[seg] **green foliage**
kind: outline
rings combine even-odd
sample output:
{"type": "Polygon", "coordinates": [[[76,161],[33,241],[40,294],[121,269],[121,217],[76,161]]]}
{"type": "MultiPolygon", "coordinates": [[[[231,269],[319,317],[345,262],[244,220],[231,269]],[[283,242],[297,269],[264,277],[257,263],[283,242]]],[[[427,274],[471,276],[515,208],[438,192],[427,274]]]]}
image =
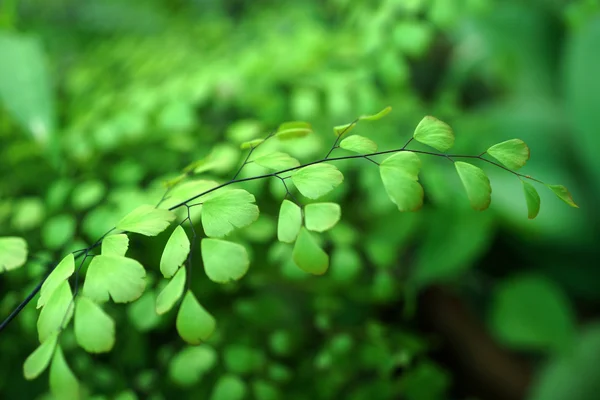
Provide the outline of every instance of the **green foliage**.
{"type": "Polygon", "coordinates": [[[165,287],[162,290],[157,297],[156,302],[156,313],[160,315],[169,311],[183,295],[186,278],[186,269],[182,266],[175,274],[165,287]]]}
{"type": "Polygon", "coordinates": [[[293,261],[298,267],[306,272],[317,275],[322,275],[327,271],[329,264],[329,257],[317,243],[312,235],[306,228],[302,227],[296,240],[293,251],[292,256],[293,261]]]}
{"type": "Polygon", "coordinates": [[[341,208],[339,204],[333,203],[312,203],[305,206],[305,215],[306,229],[317,232],[324,232],[334,227],[341,218],[341,208]]]}
{"type": "Polygon", "coordinates": [[[492,191],[489,179],[482,169],[471,164],[464,162],[457,161],[455,164],[456,169],[465,189],[472,208],[476,210],[484,210],[489,207],[491,200],[491,191],[492,191]]]}
{"type": "Polygon", "coordinates": [[[425,144],[438,150],[444,152],[453,147],[455,139],[454,134],[450,126],[434,117],[430,116],[425,116],[417,126],[413,134],[414,139],[419,142],[425,144]]]}
{"type": "Polygon", "coordinates": [[[212,281],[220,283],[226,283],[232,280],[239,280],[245,275],[249,267],[250,263],[245,247],[237,243],[216,239],[205,238],[201,242],[202,258],[206,274],[212,281]]]}
{"type": "Polygon", "coordinates": [[[80,398],[80,389],[79,384],[75,376],[69,367],[66,361],[61,347],[59,345],[54,353],[50,367],[49,382],[51,393],[57,398],[63,398],[76,399],[80,398]]]}
{"type": "Polygon", "coordinates": [[[78,296],[75,307],[74,327],[75,337],[78,344],[86,351],[92,353],[101,353],[110,351],[113,347],[115,342],[115,324],[113,320],[109,315],[105,313],[99,305],[91,299],[84,296],[78,296]]]}
{"type": "Polygon", "coordinates": [[[343,175],[335,166],[325,163],[319,163],[321,164],[310,165],[294,171],[291,179],[302,195],[311,199],[317,199],[327,194],[341,184],[343,180],[343,175]]]}
{"type": "Polygon", "coordinates": [[[165,278],[171,278],[176,273],[178,269],[184,262],[190,251],[190,242],[183,228],[179,224],[171,235],[163,251],[160,263],[160,270],[165,278]]]}
{"type": "Polygon", "coordinates": [[[540,201],[541,203],[540,197],[537,191],[533,185],[525,181],[522,181],[524,193],[525,195],[528,212],[528,219],[534,219],[538,215],[540,208],[540,201]]]}
{"type": "Polygon", "coordinates": [[[373,153],[377,151],[377,144],[371,140],[365,137],[358,135],[352,135],[345,138],[340,142],[340,148],[347,150],[357,153],[362,154],[369,153],[373,153]]]}
{"type": "Polygon", "coordinates": [[[58,332],[68,325],[73,315],[72,292],[68,282],[64,279],[56,288],[48,299],[41,311],[37,323],[37,328],[40,342],[44,342],[49,337],[56,332],[58,332]]]}
{"type": "Polygon", "coordinates": [[[387,158],[380,164],[379,171],[386,191],[391,200],[395,203],[400,211],[417,211],[422,207],[424,194],[422,186],[418,183],[418,175],[421,168],[421,162],[419,158],[415,153],[409,152],[401,152],[393,155],[387,158]]]}
{"type": "Polygon", "coordinates": [[[255,198],[252,194],[242,189],[234,189],[219,193],[210,197],[202,203],[202,223],[206,236],[220,238],[227,235],[237,228],[241,228],[249,225],[255,221],[259,215],[259,208],[254,204],[255,198]]]}
{"type": "Polygon", "coordinates": [[[187,291],[184,298],[177,315],[176,324],[177,330],[182,339],[188,343],[193,345],[197,345],[208,339],[212,334],[216,326],[216,322],[213,316],[207,312],[203,306],[198,301],[191,291],[187,291]]]}
{"type": "Polygon", "coordinates": [[[274,152],[262,156],[255,159],[254,162],[259,165],[266,168],[277,171],[300,166],[299,161],[285,153],[281,152],[274,152]]]}
{"type": "Polygon", "coordinates": [[[277,237],[280,242],[293,243],[298,235],[302,225],[302,210],[298,205],[284,198],[279,211],[278,224],[277,237]]]}
{"type": "Polygon", "coordinates": [[[34,379],[42,373],[47,368],[54,353],[57,344],[58,332],[56,332],[51,335],[43,342],[40,345],[25,361],[23,368],[24,377],[29,380],[34,379]]]}
{"type": "Polygon", "coordinates": [[[73,254],[69,254],[58,264],[44,282],[40,291],[40,296],[37,303],[37,308],[44,306],[49,300],[56,289],[60,286],[74,273],[75,267],[75,263],[73,254]]]}
{"type": "Polygon", "coordinates": [[[24,239],[16,237],[0,237],[0,272],[11,270],[21,267],[27,261],[27,244],[24,239]]]}
{"type": "Polygon", "coordinates": [[[551,185],[547,184],[546,186],[559,198],[563,201],[570,206],[575,208],[579,208],[577,204],[574,201],[571,194],[570,193],[567,188],[562,185],[551,185]]]}
{"type": "Polygon", "coordinates": [[[169,375],[171,379],[179,385],[185,387],[193,386],[208,372],[214,367],[217,361],[217,355],[214,349],[206,345],[198,345],[200,346],[186,347],[175,355],[169,363],[169,375]]]}
{"type": "Polygon", "coordinates": [[[115,303],[125,303],[133,301],[139,298],[142,294],[146,286],[146,273],[142,265],[137,261],[133,259],[121,256],[105,255],[100,255],[94,257],[89,265],[83,289],[84,295],[98,302],[105,302],[109,300],[109,295],[115,303]]]}
{"type": "Polygon", "coordinates": [[[125,234],[116,234],[107,236],[102,242],[101,253],[103,255],[110,255],[124,257],[128,249],[129,245],[129,237],[125,234]]]}
{"type": "Polygon", "coordinates": [[[141,205],[121,219],[116,225],[117,229],[125,231],[138,233],[147,236],[155,236],[167,228],[175,218],[175,216],[171,211],[158,209],[148,205],[141,205]]]}
{"type": "Polygon", "coordinates": [[[530,157],[530,151],[527,145],[521,139],[513,139],[496,144],[487,149],[486,152],[491,156],[502,163],[502,164],[511,169],[516,170],[524,166],[530,157]]]}

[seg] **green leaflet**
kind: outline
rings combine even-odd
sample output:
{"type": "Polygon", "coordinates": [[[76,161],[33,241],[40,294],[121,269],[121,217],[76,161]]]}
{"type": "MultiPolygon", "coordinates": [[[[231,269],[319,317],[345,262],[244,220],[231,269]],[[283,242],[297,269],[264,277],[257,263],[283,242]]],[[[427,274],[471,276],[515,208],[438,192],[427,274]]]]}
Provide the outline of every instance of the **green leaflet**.
{"type": "Polygon", "coordinates": [[[537,191],[533,185],[525,181],[522,181],[524,193],[525,195],[528,212],[528,219],[534,219],[538,215],[540,208],[540,197],[537,191]]]}
{"type": "Polygon", "coordinates": [[[237,375],[228,374],[226,375],[222,375],[216,383],[214,387],[211,395],[210,400],[241,400],[245,397],[247,390],[246,386],[243,380],[236,376],[237,375]]]}
{"type": "Polygon", "coordinates": [[[322,275],[327,271],[329,262],[329,257],[319,246],[311,234],[306,228],[302,227],[295,244],[292,254],[292,258],[294,262],[298,267],[306,272],[317,275],[322,275]]]}
{"type": "Polygon", "coordinates": [[[226,283],[232,280],[237,280],[245,275],[249,267],[249,259],[245,247],[239,244],[227,241],[216,239],[205,238],[201,242],[201,248],[202,258],[206,274],[212,281],[220,283],[226,283]]]}
{"type": "Polygon", "coordinates": [[[149,205],[141,205],[121,219],[117,225],[117,229],[141,234],[147,236],[155,236],[165,230],[175,218],[175,214],[170,211],[163,209],[158,209],[149,205]]]}
{"type": "Polygon", "coordinates": [[[356,135],[351,136],[347,137],[340,142],[340,148],[361,154],[366,154],[373,153],[377,151],[377,144],[372,140],[362,136],[356,135]]]}
{"type": "Polygon", "coordinates": [[[79,384],[75,376],[69,367],[64,357],[61,347],[57,346],[50,368],[49,378],[50,390],[53,396],[57,399],[79,399],[80,397],[79,384]]]}
{"type": "Polygon", "coordinates": [[[101,254],[105,255],[124,256],[128,250],[129,242],[129,237],[125,234],[115,234],[107,236],[102,242],[101,254]]]}
{"type": "Polygon", "coordinates": [[[317,199],[325,195],[342,183],[343,179],[342,173],[333,165],[325,163],[321,163],[308,166],[295,171],[291,176],[294,184],[305,197],[312,199],[317,199]]]}
{"type": "Polygon", "coordinates": [[[74,273],[74,257],[72,253],[64,257],[61,261],[54,269],[44,282],[41,288],[37,306],[38,309],[46,304],[54,291],[66,280],[74,273]]]}
{"type": "Polygon", "coordinates": [[[188,237],[181,225],[178,225],[175,229],[168,240],[161,257],[160,266],[160,270],[165,278],[169,278],[173,276],[186,259],[190,251],[190,242],[188,237]]]}
{"type": "Polygon", "coordinates": [[[570,206],[575,208],[579,208],[577,204],[573,200],[572,196],[566,187],[562,185],[552,185],[546,184],[547,187],[558,197],[563,201],[570,206]]]}
{"type": "Polygon", "coordinates": [[[239,150],[228,144],[222,143],[214,146],[210,154],[206,157],[200,160],[193,162],[182,171],[187,174],[199,174],[210,171],[218,173],[226,173],[233,169],[237,163],[239,158],[239,150]]]}
{"type": "Polygon", "coordinates": [[[59,332],[63,328],[68,325],[73,314],[72,295],[71,289],[68,281],[64,280],[54,291],[42,309],[37,322],[37,328],[40,342],[43,342],[55,332],[59,332]]]}
{"type": "Polygon", "coordinates": [[[257,146],[263,142],[264,142],[264,139],[260,138],[261,139],[255,139],[241,143],[240,148],[244,150],[245,149],[249,149],[257,147],[257,146]]]}
{"type": "Polygon", "coordinates": [[[192,292],[188,290],[185,296],[178,313],[176,321],[176,327],[180,337],[190,344],[197,345],[208,339],[212,334],[216,326],[216,322],[213,316],[205,310],[197,300],[192,292]]]}
{"type": "Polygon", "coordinates": [[[0,272],[12,270],[20,267],[25,264],[27,257],[27,244],[24,239],[17,237],[0,237],[0,272]]]}
{"type": "Polygon", "coordinates": [[[158,295],[156,301],[156,313],[160,315],[164,314],[170,310],[183,295],[186,279],[186,268],[181,267],[174,276],[158,295]]]}
{"type": "Polygon", "coordinates": [[[145,277],[146,273],[142,265],[134,259],[118,256],[99,255],[94,257],[89,266],[83,288],[83,293],[88,297],[98,302],[104,302],[109,300],[109,294],[115,303],[124,303],[133,301],[139,298],[142,294],[146,285],[145,277]]]}
{"type": "Polygon", "coordinates": [[[530,151],[527,145],[521,139],[512,139],[494,145],[487,149],[488,154],[510,169],[516,170],[524,166],[530,157],[530,151]]]}
{"type": "Polygon", "coordinates": [[[275,171],[287,169],[295,167],[300,166],[299,161],[286,153],[280,152],[275,152],[273,153],[267,154],[259,157],[254,160],[255,163],[261,166],[275,171]]]}
{"type": "Polygon", "coordinates": [[[213,348],[203,343],[202,345],[185,348],[174,356],[169,363],[169,375],[172,380],[181,386],[186,387],[193,385],[199,381],[202,376],[213,368],[217,361],[217,353],[213,348]]]}
{"type": "Polygon", "coordinates": [[[28,356],[24,363],[23,367],[24,377],[28,380],[36,379],[48,366],[56,348],[58,337],[58,332],[55,332],[39,345],[34,352],[28,356]]]}
{"type": "Polygon", "coordinates": [[[277,231],[277,236],[279,241],[287,243],[294,243],[302,225],[302,211],[300,207],[294,203],[286,199],[284,199],[281,205],[279,215],[277,231]]]}
{"type": "Polygon", "coordinates": [[[305,122],[293,121],[295,122],[287,122],[280,125],[275,135],[278,139],[282,140],[286,140],[290,139],[303,137],[312,133],[312,128],[309,123],[305,122]]]}
{"type": "Polygon", "coordinates": [[[357,120],[351,123],[337,126],[334,127],[334,132],[337,136],[341,136],[346,134],[350,132],[350,131],[354,129],[358,121],[375,121],[380,119],[384,117],[391,112],[392,109],[390,105],[379,112],[375,114],[371,115],[364,115],[360,116],[357,120]]]}
{"type": "Polygon", "coordinates": [[[207,236],[220,238],[225,236],[236,228],[241,228],[249,225],[257,219],[259,215],[259,210],[255,203],[255,197],[244,189],[234,189],[219,193],[208,198],[202,205],[201,217],[204,230],[207,236]]]}
{"type": "Polygon", "coordinates": [[[340,204],[330,202],[326,203],[316,203],[305,205],[305,218],[306,228],[309,230],[319,232],[323,232],[334,227],[341,218],[341,209],[340,204]]]}
{"type": "Polygon", "coordinates": [[[418,180],[418,174],[421,168],[421,162],[419,158],[415,153],[409,152],[401,152],[393,155],[384,160],[379,166],[380,175],[386,191],[393,203],[396,204],[400,211],[417,211],[422,207],[423,201],[423,189],[418,180]]]}
{"type": "Polygon", "coordinates": [[[92,353],[100,353],[110,351],[114,345],[115,339],[115,324],[111,317],[103,311],[101,307],[92,300],[86,297],[79,295],[77,298],[75,309],[74,328],[75,336],[77,343],[86,351],[92,353]]]}
{"type": "Polygon", "coordinates": [[[413,134],[414,139],[421,143],[425,144],[438,150],[444,152],[451,148],[453,146],[455,138],[452,130],[450,126],[434,117],[430,116],[425,116],[417,126],[413,134]]]}
{"type": "Polygon", "coordinates": [[[455,161],[455,167],[464,186],[472,208],[476,210],[484,210],[489,207],[491,200],[491,188],[489,179],[483,170],[471,164],[463,162],[455,161]]]}

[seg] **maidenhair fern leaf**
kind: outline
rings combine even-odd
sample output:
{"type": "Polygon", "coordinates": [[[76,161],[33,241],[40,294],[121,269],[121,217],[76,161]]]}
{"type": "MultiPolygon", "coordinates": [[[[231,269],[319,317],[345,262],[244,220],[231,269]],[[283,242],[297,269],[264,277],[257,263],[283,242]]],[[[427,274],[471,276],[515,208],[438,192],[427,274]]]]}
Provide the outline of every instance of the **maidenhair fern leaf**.
{"type": "Polygon", "coordinates": [[[530,157],[530,151],[527,145],[521,139],[512,139],[494,145],[487,149],[487,153],[494,158],[507,167],[516,170],[524,166],[530,157]]]}
{"type": "Polygon", "coordinates": [[[281,205],[279,214],[277,234],[279,241],[287,243],[294,243],[302,225],[302,210],[298,205],[286,199],[284,199],[281,205]]]}
{"type": "Polygon", "coordinates": [[[190,344],[197,345],[210,338],[216,326],[216,322],[214,318],[197,300],[192,292],[188,291],[185,296],[178,313],[176,321],[176,327],[180,337],[190,344]]]}
{"type": "Polygon", "coordinates": [[[50,368],[49,378],[50,390],[55,399],[80,399],[80,390],[78,381],[66,362],[64,355],[60,346],[57,346],[50,368]]]}
{"type": "Polygon", "coordinates": [[[418,180],[418,174],[421,168],[421,162],[419,158],[415,153],[409,152],[401,152],[393,155],[384,160],[380,165],[380,175],[387,193],[390,198],[397,206],[400,211],[417,211],[422,207],[424,194],[423,189],[418,180]]]}
{"type": "Polygon", "coordinates": [[[58,287],[74,273],[75,266],[74,263],[74,256],[72,253],[63,258],[63,259],[54,269],[44,282],[40,291],[40,298],[38,299],[37,308],[39,308],[45,305],[52,294],[56,289],[58,287]]]}
{"type": "Polygon", "coordinates": [[[522,181],[524,193],[525,194],[526,202],[528,210],[528,219],[534,219],[538,215],[540,208],[540,197],[537,191],[534,186],[529,183],[525,181],[522,181]]]}
{"type": "Polygon", "coordinates": [[[160,264],[160,270],[165,278],[169,278],[173,276],[178,269],[185,261],[190,251],[190,242],[187,235],[181,225],[178,225],[171,235],[162,253],[160,264]]]}
{"type": "Polygon", "coordinates": [[[562,185],[552,185],[546,184],[547,187],[558,197],[563,201],[570,206],[575,208],[579,208],[577,204],[574,201],[572,196],[566,187],[562,185]]]}
{"type": "Polygon", "coordinates": [[[286,153],[280,152],[274,152],[262,156],[255,159],[254,162],[259,165],[266,168],[277,171],[296,167],[300,165],[299,161],[286,153]]]}
{"type": "Polygon", "coordinates": [[[101,254],[105,255],[124,256],[128,250],[129,242],[129,237],[125,234],[117,234],[113,235],[109,235],[102,241],[101,254]]]}
{"type": "Polygon", "coordinates": [[[451,127],[447,124],[432,116],[426,116],[420,121],[415,130],[413,135],[414,139],[421,143],[425,144],[438,150],[444,152],[451,148],[454,144],[454,134],[451,127]]]}
{"type": "Polygon", "coordinates": [[[489,179],[482,169],[471,164],[464,162],[456,161],[455,166],[461,180],[466,191],[472,208],[476,210],[484,210],[489,207],[491,200],[491,191],[492,191],[489,179]]]}
{"type": "Polygon", "coordinates": [[[340,141],[340,147],[346,150],[361,154],[373,153],[377,151],[377,144],[372,140],[362,136],[358,135],[352,135],[340,141]]]}
{"type": "Polygon", "coordinates": [[[88,268],[83,289],[83,293],[90,298],[98,302],[104,302],[109,300],[109,294],[115,303],[124,303],[133,301],[140,297],[145,289],[146,283],[145,277],[146,273],[142,265],[134,259],[117,256],[100,255],[93,258],[88,268]]]}
{"type": "Polygon", "coordinates": [[[321,163],[308,166],[295,171],[291,176],[294,184],[305,197],[312,199],[317,199],[325,195],[341,184],[343,180],[343,175],[335,166],[325,163],[321,163]]]}
{"type": "Polygon", "coordinates": [[[275,135],[278,139],[282,140],[286,140],[290,139],[303,137],[312,133],[312,128],[310,124],[306,122],[292,121],[294,122],[287,122],[280,125],[275,135]]]}
{"type": "Polygon", "coordinates": [[[92,353],[100,353],[110,351],[114,345],[115,339],[115,324],[112,318],[102,310],[102,308],[91,299],[80,295],[77,299],[75,308],[74,329],[76,341],[86,351],[92,353]]]}
{"type": "Polygon", "coordinates": [[[255,203],[255,196],[243,189],[234,189],[219,193],[208,198],[203,204],[201,218],[203,227],[207,236],[220,238],[225,236],[237,228],[241,228],[249,225],[257,219],[259,215],[259,210],[255,203]]]}
{"type": "Polygon", "coordinates": [[[164,314],[170,310],[177,302],[181,297],[184,291],[186,279],[186,267],[181,267],[174,276],[158,295],[156,299],[156,313],[160,315],[164,314]]]}
{"type": "Polygon", "coordinates": [[[306,272],[317,275],[322,275],[327,271],[329,263],[329,257],[318,244],[306,228],[302,227],[295,244],[292,254],[292,258],[294,262],[298,267],[306,272]]]}
{"type": "Polygon", "coordinates": [[[212,281],[220,283],[226,283],[232,280],[237,280],[245,275],[249,267],[249,259],[245,247],[239,244],[227,241],[216,239],[205,238],[201,242],[201,248],[202,258],[206,274],[212,281]]]}
{"type": "Polygon", "coordinates": [[[325,203],[316,203],[305,205],[305,213],[306,229],[317,232],[323,232],[334,227],[341,218],[341,208],[339,204],[330,202],[325,203]]]}
{"type": "Polygon", "coordinates": [[[40,342],[43,342],[55,332],[59,331],[69,323],[73,315],[72,292],[68,281],[64,280],[54,291],[42,309],[37,322],[37,328],[40,342]]]}
{"type": "Polygon", "coordinates": [[[173,212],[163,209],[158,209],[149,205],[141,205],[121,219],[117,225],[117,229],[141,234],[147,236],[155,236],[165,230],[176,217],[173,212]]]}
{"type": "Polygon", "coordinates": [[[27,244],[25,240],[19,237],[0,237],[0,272],[12,270],[20,267],[25,264],[27,257],[27,244]]]}
{"type": "Polygon", "coordinates": [[[57,344],[58,336],[58,332],[55,332],[43,342],[40,345],[34,352],[27,357],[23,366],[24,377],[28,380],[36,379],[48,366],[54,353],[57,344]]]}

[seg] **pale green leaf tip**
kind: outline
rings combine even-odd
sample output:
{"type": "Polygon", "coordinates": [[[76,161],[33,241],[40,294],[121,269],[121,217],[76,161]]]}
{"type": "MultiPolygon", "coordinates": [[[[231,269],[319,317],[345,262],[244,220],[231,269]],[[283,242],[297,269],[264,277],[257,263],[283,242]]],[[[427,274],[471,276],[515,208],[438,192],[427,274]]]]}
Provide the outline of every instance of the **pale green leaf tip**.
{"type": "Polygon", "coordinates": [[[546,184],[546,186],[554,192],[556,196],[560,198],[563,201],[570,206],[574,208],[579,208],[579,206],[575,203],[573,198],[572,196],[566,187],[562,185],[554,185],[546,184]]]}

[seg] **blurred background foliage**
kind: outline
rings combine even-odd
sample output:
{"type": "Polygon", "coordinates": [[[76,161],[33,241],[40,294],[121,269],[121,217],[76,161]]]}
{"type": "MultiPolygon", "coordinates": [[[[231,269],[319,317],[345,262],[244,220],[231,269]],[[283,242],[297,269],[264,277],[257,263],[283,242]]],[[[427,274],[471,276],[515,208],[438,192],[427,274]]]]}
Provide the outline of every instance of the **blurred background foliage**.
{"type": "MultiPolygon", "coordinates": [[[[244,186],[256,195],[262,218],[235,236],[252,249],[252,268],[239,283],[218,286],[196,272],[192,285],[198,298],[219,321],[216,336],[199,347],[187,347],[174,331],[174,312],[158,317],[153,302],[162,285],[157,263],[168,234],[132,241],[130,253],[147,267],[152,281],[145,295],[134,304],[107,309],[117,321],[117,347],[108,355],[92,356],[78,349],[69,330],[62,338],[66,358],[90,398],[331,399],[593,399],[598,394],[600,280],[597,200],[600,193],[600,77],[600,8],[595,0],[566,1],[418,0],[357,1],[120,0],[2,0],[0,12],[0,235],[25,236],[32,254],[26,267],[0,276],[0,314],[4,318],[44,276],[51,260],[59,261],[66,252],[90,245],[136,205],[160,200],[164,183],[189,163],[210,154],[219,167],[204,177],[226,180],[244,158],[238,143],[264,134],[286,120],[311,121],[317,134],[284,147],[305,162],[324,156],[334,139],[332,127],[392,105],[394,111],[380,122],[360,124],[356,131],[375,140],[381,149],[401,147],[423,115],[433,115],[451,124],[457,135],[456,153],[478,154],[494,143],[517,137],[529,143],[533,157],[523,171],[548,183],[565,184],[582,209],[573,211],[543,189],[540,217],[528,221],[520,181],[504,171],[487,168],[494,189],[491,209],[484,213],[471,211],[453,167],[444,160],[425,160],[421,178],[426,190],[426,206],[417,214],[400,214],[386,196],[376,168],[359,160],[339,164],[347,180],[330,198],[343,204],[342,222],[325,237],[332,263],[325,277],[308,276],[291,263],[291,247],[275,241],[276,215],[284,191],[278,180],[244,186]]],[[[49,398],[47,378],[25,382],[20,364],[37,345],[35,307],[30,304],[0,337],[0,392],[4,398],[49,398]]],[[[261,172],[251,164],[245,176],[261,172]]]]}

